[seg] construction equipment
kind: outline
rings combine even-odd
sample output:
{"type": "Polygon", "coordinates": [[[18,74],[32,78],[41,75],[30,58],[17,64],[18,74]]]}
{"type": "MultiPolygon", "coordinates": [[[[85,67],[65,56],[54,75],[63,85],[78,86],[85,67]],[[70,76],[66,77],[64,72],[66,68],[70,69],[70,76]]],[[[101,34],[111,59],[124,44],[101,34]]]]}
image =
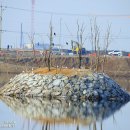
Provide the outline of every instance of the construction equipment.
{"type": "Polygon", "coordinates": [[[72,50],[73,54],[77,54],[77,56],[80,52],[81,54],[82,55],[86,55],[86,49],[82,47],[82,45],[78,42],[71,40],[71,42],[72,50]]]}
{"type": "Polygon", "coordinates": [[[80,44],[79,43],[79,42],[71,40],[71,44],[73,53],[77,52],[75,53],[78,54],[79,54],[79,52],[82,48],[80,44]]]}

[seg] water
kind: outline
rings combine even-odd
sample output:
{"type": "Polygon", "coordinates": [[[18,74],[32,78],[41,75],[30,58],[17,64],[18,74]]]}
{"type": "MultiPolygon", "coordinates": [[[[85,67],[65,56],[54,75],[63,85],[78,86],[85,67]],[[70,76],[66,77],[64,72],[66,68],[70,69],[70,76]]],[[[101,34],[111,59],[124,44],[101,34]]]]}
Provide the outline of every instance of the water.
{"type": "MultiPolygon", "coordinates": [[[[22,99],[18,99],[7,97],[1,97],[0,104],[0,130],[54,130],[124,130],[129,130],[130,128],[130,102],[126,103],[116,102],[96,102],[92,103],[87,101],[82,101],[84,102],[79,101],[75,102],[62,100],[49,100],[40,98],[34,99],[30,99],[26,98],[21,100],[22,99]]],[[[129,80],[125,78],[123,81],[123,79],[115,79],[118,83],[125,87],[128,91],[129,89],[129,80]]],[[[0,75],[0,82],[2,85],[9,80],[9,78],[13,77],[13,75],[3,74],[0,75]],[[6,78],[1,78],[1,76],[4,77],[6,78]]]]}

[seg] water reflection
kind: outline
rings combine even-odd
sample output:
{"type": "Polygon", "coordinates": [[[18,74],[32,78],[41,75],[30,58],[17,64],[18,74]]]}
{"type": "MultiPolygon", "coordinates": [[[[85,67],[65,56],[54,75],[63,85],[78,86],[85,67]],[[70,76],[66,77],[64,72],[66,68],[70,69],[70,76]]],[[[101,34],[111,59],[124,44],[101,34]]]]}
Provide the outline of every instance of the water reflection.
{"type": "MultiPolygon", "coordinates": [[[[10,130],[16,130],[21,128],[19,128],[22,124],[22,130],[35,130],[36,128],[40,130],[50,130],[55,129],[53,130],[61,129],[68,130],[68,125],[70,124],[74,124],[74,125],[73,129],[71,126],[70,130],[81,130],[81,126],[88,126],[83,129],[95,130],[98,129],[102,130],[103,122],[104,124],[103,120],[109,117],[113,117],[113,120],[115,120],[114,115],[116,111],[120,110],[120,108],[126,103],[116,102],[107,102],[107,103],[102,101],[100,102],[94,102],[94,103],[86,101],[80,101],[76,102],[59,100],[46,100],[41,98],[37,99],[30,99],[26,98],[22,99],[18,99],[9,97],[1,97],[1,100],[8,106],[6,109],[9,107],[18,115],[20,115],[25,118],[24,122],[16,123],[17,127],[10,130]],[[35,122],[32,124],[30,123],[30,119],[35,122]],[[99,124],[96,123],[98,122],[99,124]],[[100,129],[99,127],[100,124],[100,129]]],[[[130,92],[130,79],[128,78],[116,78],[118,77],[114,78],[119,84],[125,88],[130,92]]],[[[0,73],[0,85],[2,86],[9,81],[10,78],[15,76],[15,74],[4,73],[0,73]]],[[[112,125],[110,121],[108,126],[113,126],[113,123],[112,125]]],[[[118,127],[112,127],[116,130],[118,130],[118,127]]],[[[1,120],[4,120],[4,117],[1,116],[1,120]]],[[[126,124],[129,130],[129,123],[126,124]]],[[[130,114],[129,113],[128,110],[126,115],[126,116],[130,114]]],[[[122,120],[122,116],[120,119],[115,118],[117,119],[116,120],[122,120]]],[[[127,110],[130,108],[130,103],[129,106],[127,110]]],[[[124,125],[121,121],[120,124],[124,125]]],[[[6,117],[10,117],[10,115],[6,117]]],[[[3,107],[2,105],[1,110],[3,107]]],[[[14,117],[13,120],[15,120],[14,117]]]]}
{"type": "Polygon", "coordinates": [[[96,123],[97,121],[101,122],[101,129],[102,127],[102,121],[112,115],[122,107],[125,103],[121,102],[108,102],[102,101],[98,102],[80,101],[75,102],[62,100],[49,100],[41,98],[33,99],[35,98],[30,99],[28,98],[20,99],[8,97],[1,97],[1,100],[16,113],[28,119],[35,120],[35,121],[43,124],[42,126],[42,130],[48,130],[50,129],[50,125],[61,124],[78,124],[76,128],[76,130],[79,130],[79,124],[85,125],[89,125],[93,124],[93,130],[96,130],[96,123]]]}

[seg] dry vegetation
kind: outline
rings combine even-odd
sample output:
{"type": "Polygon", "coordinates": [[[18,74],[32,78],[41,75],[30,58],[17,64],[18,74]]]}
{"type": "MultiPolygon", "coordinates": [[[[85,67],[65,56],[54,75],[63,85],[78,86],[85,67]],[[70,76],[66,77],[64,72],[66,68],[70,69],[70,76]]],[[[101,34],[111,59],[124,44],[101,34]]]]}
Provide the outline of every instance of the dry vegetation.
{"type": "MultiPolygon", "coordinates": [[[[26,62],[17,62],[17,59],[11,59],[6,62],[0,63],[0,72],[5,73],[3,72],[16,73],[20,73],[23,71],[28,72],[32,70],[33,67],[34,71],[36,68],[40,68],[37,71],[41,72],[41,68],[45,68],[44,72],[42,72],[42,73],[46,73],[48,72],[47,69],[44,59],[45,58],[37,58],[34,60],[32,60],[25,63],[26,62]]],[[[104,64],[104,70],[103,72],[107,74],[110,76],[130,77],[130,58],[124,57],[106,57],[106,61],[104,64]]],[[[64,71],[69,71],[67,72],[68,74],[71,73],[76,74],[80,69],[79,69],[78,68],[78,57],[67,57],[63,56],[63,57],[58,56],[52,58],[51,67],[51,74],[53,70],[53,73],[67,73],[64,71]],[[56,69],[56,66],[60,68],[56,69]],[[72,68],[73,69],[68,69],[68,68],[72,68]],[[63,67],[60,67],[61,66],[63,67]]],[[[85,69],[81,69],[81,70],[85,71],[85,72],[89,70],[89,69],[94,70],[95,68],[95,64],[94,66],[95,61],[95,57],[89,57],[89,63],[87,64],[85,64],[85,57],[82,57],[82,68],[87,68],[87,70],[85,69]]],[[[99,63],[99,72],[102,72],[102,71],[102,61],[100,65],[99,63]]]]}
{"type": "Polygon", "coordinates": [[[24,65],[18,65],[14,63],[15,64],[5,63],[0,63],[0,73],[14,73],[15,74],[23,72],[21,71],[26,71],[26,72],[31,70],[32,67],[30,67],[26,65],[22,66],[24,65]]]}
{"type": "Polygon", "coordinates": [[[48,69],[49,68],[39,68],[33,71],[33,72],[37,74],[62,74],[68,76],[79,75],[80,76],[87,75],[91,74],[91,71],[87,69],[76,69],[62,68],[63,69],[57,68],[51,68],[50,72],[48,69]]]}

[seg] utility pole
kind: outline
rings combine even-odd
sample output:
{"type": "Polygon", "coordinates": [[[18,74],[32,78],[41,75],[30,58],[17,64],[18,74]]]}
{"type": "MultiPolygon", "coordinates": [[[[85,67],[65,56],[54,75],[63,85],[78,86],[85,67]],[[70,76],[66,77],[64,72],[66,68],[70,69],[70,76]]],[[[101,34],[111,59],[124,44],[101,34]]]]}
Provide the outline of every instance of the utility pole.
{"type": "Polygon", "coordinates": [[[60,32],[59,43],[60,47],[59,45],[60,48],[59,49],[61,54],[61,38],[62,28],[61,23],[62,25],[61,21],[62,23],[62,18],[60,18],[60,32]]]}
{"type": "Polygon", "coordinates": [[[2,39],[2,23],[3,17],[2,19],[3,13],[3,7],[1,3],[0,10],[0,49],[1,51],[2,39]]]}
{"type": "Polygon", "coordinates": [[[20,43],[20,48],[23,49],[23,34],[22,23],[21,24],[21,30],[20,43]]]}

